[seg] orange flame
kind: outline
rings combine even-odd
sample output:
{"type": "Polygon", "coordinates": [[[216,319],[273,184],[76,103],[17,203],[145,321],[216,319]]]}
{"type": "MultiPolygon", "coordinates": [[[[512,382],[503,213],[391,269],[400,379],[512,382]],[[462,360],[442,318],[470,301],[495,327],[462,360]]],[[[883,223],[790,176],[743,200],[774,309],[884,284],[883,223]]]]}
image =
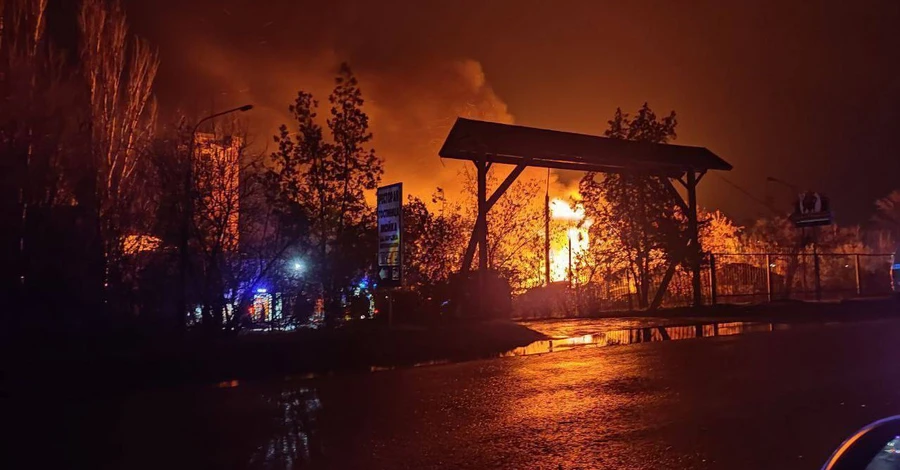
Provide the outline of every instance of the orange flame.
{"type": "Polygon", "coordinates": [[[552,220],[557,220],[573,222],[577,223],[584,219],[585,215],[584,208],[580,206],[572,207],[562,199],[554,198],[550,203],[550,212],[552,220]]]}
{"type": "Polygon", "coordinates": [[[550,260],[551,274],[551,281],[561,281],[569,279],[569,249],[571,245],[571,259],[573,272],[577,269],[578,257],[589,248],[588,228],[592,225],[592,219],[585,217],[585,209],[579,204],[572,206],[562,199],[554,198],[550,203],[550,215],[553,220],[567,223],[567,228],[565,237],[557,237],[551,240],[550,260]]]}

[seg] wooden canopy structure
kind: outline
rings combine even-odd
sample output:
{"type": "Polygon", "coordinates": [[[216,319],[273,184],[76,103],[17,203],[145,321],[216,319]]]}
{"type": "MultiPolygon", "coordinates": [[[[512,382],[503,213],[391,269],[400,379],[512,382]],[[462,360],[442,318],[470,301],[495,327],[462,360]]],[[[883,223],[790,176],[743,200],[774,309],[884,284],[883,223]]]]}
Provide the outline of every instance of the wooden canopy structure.
{"type": "MultiPolygon", "coordinates": [[[[522,172],[528,167],[534,167],[591,172],[644,174],[663,177],[675,200],[688,216],[689,241],[680,255],[673,257],[650,308],[657,309],[678,263],[693,252],[698,255],[702,252],[699,241],[698,230],[696,192],[696,186],[708,170],[730,171],[733,167],[707,148],[631,141],[574,133],[458,118],[439,152],[440,157],[473,161],[477,169],[477,219],[463,261],[462,271],[468,271],[474,258],[475,248],[479,246],[479,271],[487,271],[487,213],[522,172]],[[487,173],[493,163],[514,165],[513,169],[490,196],[487,195],[487,173]],[[686,201],[675,188],[671,181],[677,181],[685,188],[687,195],[686,201]]],[[[700,256],[689,256],[692,263],[694,305],[702,304],[700,256]]]]}

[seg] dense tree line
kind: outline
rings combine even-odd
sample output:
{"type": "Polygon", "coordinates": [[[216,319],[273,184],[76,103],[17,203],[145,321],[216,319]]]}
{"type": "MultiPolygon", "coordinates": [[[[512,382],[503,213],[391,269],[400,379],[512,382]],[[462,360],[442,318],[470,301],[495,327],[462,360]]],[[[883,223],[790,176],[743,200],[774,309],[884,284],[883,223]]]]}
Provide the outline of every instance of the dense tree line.
{"type": "Polygon", "coordinates": [[[183,327],[195,320],[212,330],[240,328],[241,312],[249,308],[253,292],[264,284],[286,284],[324,296],[330,316],[336,317],[348,285],[365,275],[372,264],[374,215],[364,196],[378,185],[382,162],[367,145],[371,138],[359,84],[346,64],[337,71],[334,90],[329,96],[328,139],[315,119],[316,101],[302,90],[290,110],[297,122],[296,133],[283,126],[275,138],[278,149],[267,157],[250,153],[244,126],[231,116],[204,123],[198,116],[181,114],[163,121],[157,118],[152,88],[159,61],[153,47],[129,33],[123,8],[118,1],[80,0],[74,20],[78,41],[70,50],[45,31],[49,4],[44,0],[12,0],[0,3],[0,89],[6,104],[0,111],[0,151],[3,167],[4,228],[3,250],[12,262],[4,265],[4,290],[15,303],[10,316],[56,328],[69,321],[87,329],[143,318],[163,318],[162,323],[183,327]],[[309,271],[303,282],[285,278],[286,266],[302,258],[309,271]]]}

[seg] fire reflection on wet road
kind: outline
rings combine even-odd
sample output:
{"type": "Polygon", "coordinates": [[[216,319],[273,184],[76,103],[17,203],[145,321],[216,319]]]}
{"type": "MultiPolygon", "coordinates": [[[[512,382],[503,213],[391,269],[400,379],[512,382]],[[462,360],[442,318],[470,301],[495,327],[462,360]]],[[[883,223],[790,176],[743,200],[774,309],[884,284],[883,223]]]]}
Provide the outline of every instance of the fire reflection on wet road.
{"type": "Polygon", "coordinates": [[[720,322],[718,323],[700,323],[693,325],[647,326],[617,330],[603,331],[576,336],[543,340],[539,340],[525,346],[516,348],[503,354],[504,357],[520,356],[558,352],[583,347],[598,347],[631,345],[640,343],[704,338],[781,330],[790,328],[790,324],[778,324],[755,322],[720,322]]]}
{"type": "Polygon", "coordinates": [[[125,443],[118,463],[129,468],[187,467],[329,468],[817,468],[844,437],[868,421],[900,411],[900,389],[894,363],[900,352],[900,321],[831,326],[811,326],[776,332],[669,342],[651,342],[611,348],[580,348],[565,352],[303,380],[235,384],[229,387],[146,393],[131,400],[120,415],[119,438],[125,443]]]}

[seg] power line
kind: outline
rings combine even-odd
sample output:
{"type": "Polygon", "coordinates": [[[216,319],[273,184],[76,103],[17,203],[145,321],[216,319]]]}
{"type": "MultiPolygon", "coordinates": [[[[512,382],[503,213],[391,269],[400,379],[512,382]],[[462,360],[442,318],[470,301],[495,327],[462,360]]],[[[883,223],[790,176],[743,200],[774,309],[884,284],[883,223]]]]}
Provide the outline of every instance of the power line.
{"type": "Polygon", "coordinates": [[[740,186],[717,173],[715,173],[720,179],[728,184],[752,200],[765,207],[774,213],[779,215],[779,212],[773,208],[770,204],[762,200],[755,196],[749,191],[740,186]]]}

